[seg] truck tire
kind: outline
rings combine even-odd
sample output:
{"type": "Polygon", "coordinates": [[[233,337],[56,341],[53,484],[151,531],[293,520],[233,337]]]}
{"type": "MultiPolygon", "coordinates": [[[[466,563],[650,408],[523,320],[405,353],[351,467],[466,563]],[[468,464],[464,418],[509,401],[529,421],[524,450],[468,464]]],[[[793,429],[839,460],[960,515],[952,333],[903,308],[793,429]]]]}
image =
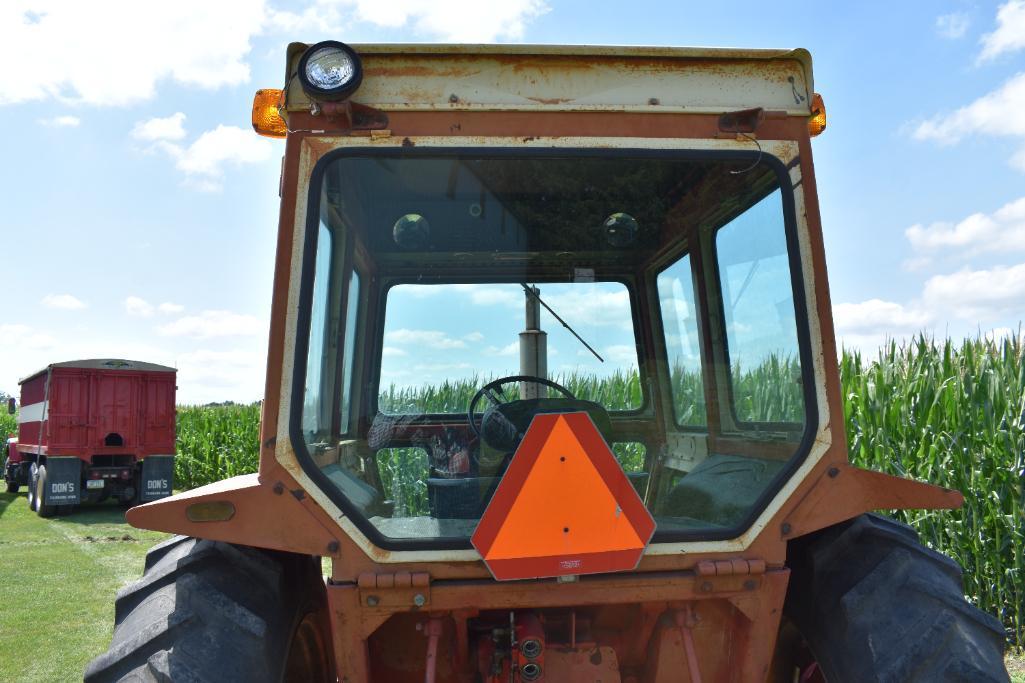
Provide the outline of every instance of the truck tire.
{"type": "Polygon", "coordinates": [[[56,512],[56,506],[45,504],[45,490],[47,483],[46,468],[44,464],[43,466],[39,466],[36,478],[35,498],[35,509],[39,517],[44,518],[52,517],[56,512]]]}
{"type": "Polygon", "coordinates": [[[37,478],[38,468],[37,464],[33,462],[30,467],[27,489],[27,500],[30,510],[34,512],[37,508],[36,502],[37,478]]]}
{"type": "Polygon", "coordinates": [[[334,681],[324,583],[318,558],[264,550],[220,542],[177,536],[149,550],[142,579],[120,590],[115,601],[115,629],[110,649],[89,663],[84,678],[86,683],[189,681],[193,683],[244,681],[256,683],[291,681],[334,681]]]}
{"type": "Polygon", "coordinates": [[[916,532],[906,525],[875,514],[867,514],[792,542],[787,552],[791,574],[784,614],[800,633],[827,683],[922,683],[969,681],[974,683],[1005,682],[1009,680],[1003,661],[1005,635],[999,620],[971,606],[963,596],[961,567],[950,558],[920,545],[916,532]]]}

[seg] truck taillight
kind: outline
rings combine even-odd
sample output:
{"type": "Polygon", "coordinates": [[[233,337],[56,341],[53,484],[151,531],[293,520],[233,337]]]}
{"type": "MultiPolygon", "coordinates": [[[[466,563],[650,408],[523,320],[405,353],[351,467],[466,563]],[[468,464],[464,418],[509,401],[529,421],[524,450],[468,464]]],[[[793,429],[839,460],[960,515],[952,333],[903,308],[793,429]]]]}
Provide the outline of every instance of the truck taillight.
{"type": "Polygon", "coordinates": [[[120,478],[124,479],[128,479],[131,477],[131,473],[129,469],[124,469],[120,471],[120,478]]]}

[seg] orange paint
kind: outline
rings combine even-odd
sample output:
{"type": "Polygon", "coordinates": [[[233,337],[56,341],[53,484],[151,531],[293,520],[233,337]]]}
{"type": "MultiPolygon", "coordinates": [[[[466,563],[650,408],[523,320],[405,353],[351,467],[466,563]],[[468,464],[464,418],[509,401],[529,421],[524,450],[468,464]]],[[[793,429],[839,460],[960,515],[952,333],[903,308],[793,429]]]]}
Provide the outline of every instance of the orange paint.
{"type": "Polygon", "coordinates": [[[497,579],[506,579],[581,574],[631,569],[635,567],[656,525],[587,413],[539,415],[535,417],[471,540],[497,579]]]}

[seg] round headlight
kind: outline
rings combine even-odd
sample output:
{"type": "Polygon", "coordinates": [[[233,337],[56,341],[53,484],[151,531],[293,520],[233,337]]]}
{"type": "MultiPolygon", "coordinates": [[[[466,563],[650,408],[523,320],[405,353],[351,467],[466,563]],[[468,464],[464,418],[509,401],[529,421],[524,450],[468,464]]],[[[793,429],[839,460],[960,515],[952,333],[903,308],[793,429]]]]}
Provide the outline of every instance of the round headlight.
{"type": "Polygon", "coordinates": [[[304,91],[312,98],[324,100],[340,100],[349,96],[360,86],[363,74],[360,59],[354,50],[347,45],[338,41],[324,41],[311,46],[303,53],[298,65],[298,75],[304,91]]]}

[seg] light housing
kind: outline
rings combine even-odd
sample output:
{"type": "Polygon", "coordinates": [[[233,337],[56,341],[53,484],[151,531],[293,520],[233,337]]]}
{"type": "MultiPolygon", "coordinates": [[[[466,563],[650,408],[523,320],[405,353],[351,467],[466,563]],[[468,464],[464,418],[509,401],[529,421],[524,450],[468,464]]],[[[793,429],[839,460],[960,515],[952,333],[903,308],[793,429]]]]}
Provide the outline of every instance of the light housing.
{"type": "Polygon", "coordinates": [[[340,41],[323,41],[309,46],[300,58],[298,65],[298,78],[305,93],[311,98],[316,100],[337,101],[347,99],[360,85],[364,76],[361,61],[355,50],[340,41]]]}
{"type": "Polygon", "coordinates": [[[808,128],[810,136],[814,137],[822,133],[826,128],[827,123],[826,112],[822,96],[818,93],[814,93],[811,103],[811,115],[808,120],[808,128]]]}
{"type": "Polygon", "coordinates": [[[252,124],[255,132],[262,136],[278,138],[284,138],[287,134],[287,125],[279,110],[283,104],[283,91],[279,89],[262,89],[257,91],[254,97],[252,111],[252,124]]]}

